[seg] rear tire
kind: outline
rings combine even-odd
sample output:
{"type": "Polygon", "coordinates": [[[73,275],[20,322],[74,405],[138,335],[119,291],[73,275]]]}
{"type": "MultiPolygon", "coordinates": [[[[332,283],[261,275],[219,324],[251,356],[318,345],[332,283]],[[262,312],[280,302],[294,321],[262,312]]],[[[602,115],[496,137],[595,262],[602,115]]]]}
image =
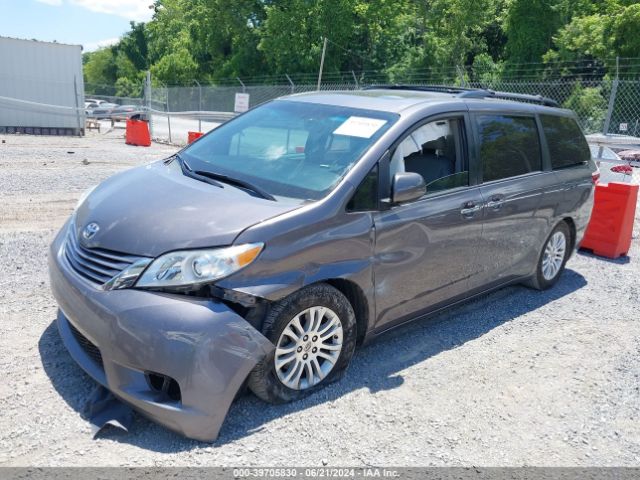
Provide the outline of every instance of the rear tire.
{"type": "Polygon", "coordinates": [[[263,324],[263,333],[276,347],[273,352],[259,363],[249,375],[248,386],[256,396],[267,402],[277,404],[298,400],[340,378],[348,365],[354,353],[357,335],[354,310],[346,297],[338,290],[330,285],[321,283],[310,286],[295,292],[272,306],[263,324]]]}
{"type": "Polygon", "coordinates": [[[535,274],[524,285],[539,290],[545,290],[552,287],[558,280],[564,270],[566,263],[570,256],[570,250],[572,243],[570,229],[566,222],[561,221],[553,230],[545,242],[538,259],[535,274]]]}

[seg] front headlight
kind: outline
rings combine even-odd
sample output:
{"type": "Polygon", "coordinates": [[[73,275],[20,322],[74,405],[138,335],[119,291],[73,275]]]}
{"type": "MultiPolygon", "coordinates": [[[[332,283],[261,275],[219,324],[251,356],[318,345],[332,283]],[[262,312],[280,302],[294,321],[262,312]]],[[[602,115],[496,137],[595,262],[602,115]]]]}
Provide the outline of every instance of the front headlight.
{"type": "Polygon", "coordinates": [[[239,270],[253,262],[263,249],[264,243],[254,243],[215,249],[178,251],[165,254],[153,261],[136,283],[135,287],[153,287],[157,288],[166,287],[183,287],[207,283],[227,276],[239,270]]]}

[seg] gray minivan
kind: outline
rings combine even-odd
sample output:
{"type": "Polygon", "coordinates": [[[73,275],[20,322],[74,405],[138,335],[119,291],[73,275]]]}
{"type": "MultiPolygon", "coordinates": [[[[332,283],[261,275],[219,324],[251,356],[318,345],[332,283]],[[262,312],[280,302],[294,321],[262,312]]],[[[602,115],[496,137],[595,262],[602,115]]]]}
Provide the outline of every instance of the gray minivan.
{"type": "Polygon", "coordinates": [[[171,157],[115,175],[84,196],[51,245],[49,263],[52,289],[60,307],[57,323],[65,346],[83,369],[120,399],[161,424],[192,438],[211,441],[217,436],[231,402],[245,384],[260,398],[274,404],[298,399],[339,378],[348,365],[356,345],[398,325],[508,284],[523,283],[538,289],[550,288],[558,279],[569,256],[580,243],[590,217],[598,171],[573,113],[542,97],[455,88],[394,86],[343,92],[316,92],[286,97],[259,106],[221,126],[171,157]]]}

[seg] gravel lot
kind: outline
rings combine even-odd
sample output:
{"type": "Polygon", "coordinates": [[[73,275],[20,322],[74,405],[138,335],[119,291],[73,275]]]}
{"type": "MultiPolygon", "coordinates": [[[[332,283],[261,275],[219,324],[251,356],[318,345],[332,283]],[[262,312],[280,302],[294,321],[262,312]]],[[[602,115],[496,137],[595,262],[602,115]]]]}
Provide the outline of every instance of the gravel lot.
{"type": "Polygon", "coordinates": [[[248,395],[235,402],[217,442],[212,445],[184,439],[138,416],[129,433],[107,428],[95,441],[82,411],[94,382],[72,361],[62,345],[53,323],[57,308],[50,293],[46,268],[47,247],[84,189],[125,168],[169,155],[176,148],[154,144],[151,148],[125,146],[121,131],[81,138],[0,136],[0,197],[0,332],[0,446],[0,465],[146,465],[253,465],[348,466],[499,465],[632,465],[640,465],[640,263],[639,218],[629,258],[611,261],[584,254],[575,255],[558,285],[548,293],[517,287],[508,288],[430,319],[397,330],[359,350],[344,380],[303,401],[285,406],[269,406],[248,395]]]}

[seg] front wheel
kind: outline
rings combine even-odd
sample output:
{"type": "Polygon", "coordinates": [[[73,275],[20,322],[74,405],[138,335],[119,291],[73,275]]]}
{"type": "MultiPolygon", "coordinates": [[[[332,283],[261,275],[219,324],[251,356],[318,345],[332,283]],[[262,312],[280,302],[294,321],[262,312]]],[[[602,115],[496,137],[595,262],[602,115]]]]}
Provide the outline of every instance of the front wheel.
{"type": "Polygon", "coordinates": [[[263,334],[274,343],[275,349],[272,355],[268,356],[254,368],[249,377],[249,386],[255,395],[269,403],[283,403],[297,400],[339,378],[353,356],[356,340],[356,324],[354,311],[347,298],[338,290],[327,284],[318,284],[303,289],[287,297],[273,306],[264,322],[263,334]]]}
{"type": "Polygon", "coordinates": [[[571,245],[571,238],[568,225],[563,221],[556,226],[547,239],[538,260],[536,271],[534,275],[526,284],[531,287],[540,290],[544,290],[549,288],[557,282],[562,272],[569,257],[571,245]]]}

